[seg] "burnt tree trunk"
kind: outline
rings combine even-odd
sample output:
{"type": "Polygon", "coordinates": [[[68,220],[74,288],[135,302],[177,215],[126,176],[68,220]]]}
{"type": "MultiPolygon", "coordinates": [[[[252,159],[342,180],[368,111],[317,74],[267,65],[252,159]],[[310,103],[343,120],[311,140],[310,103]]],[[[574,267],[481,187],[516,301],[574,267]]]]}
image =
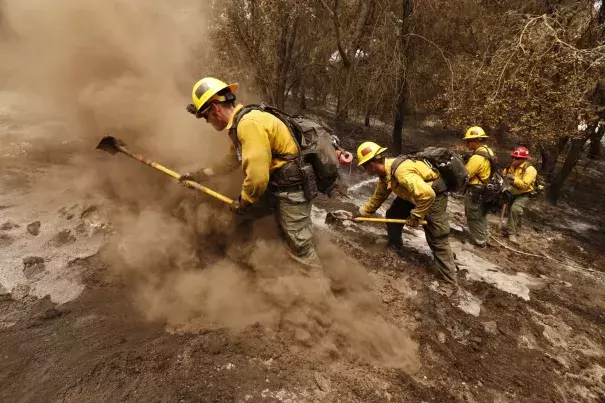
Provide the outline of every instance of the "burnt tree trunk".
{"type": "Polygon", "coordinates": [[[405,82],[404,82],[400,91],[398,98],[395,114],[394,126],[393,135],[393,148],[394,152],[398,155],[402,153],[402,142],[403,134],[404,118],[404,114],[406,102],[406,96],[407,86],[405,82]]]}
{"type": "MultiPolygon", "coordinates": [[[[605,121],[602,125],[605,115],[602,111],[605,106],[605,88],[601,83],[597,83],[594,93],[594,100],[601,110],[599,114],[599,120],[596,124],[596,128],[592,132],[590,138],[591,143],[589,148],[588,157],[592,159],[597,159],[601,157],[601,142],[605,134],[605,121]]],[[[601,25],[605,22],[600,20],[601,17],[605,19],[605,5],[602,4],[599,10],[599,21],[601,25]]]]}
{"type": "Polygon", "coordinates": [[[284,14],[282,23],[280,29],[279,39],[277,45],[277,58],[276,62],[277,80],[273,98],[278,108],[284,109],[287,96],[288,81],[288,77],[291,70],[293,51],[299,27],[299,18],[292,19],[288,14],[284,14]]]}
{"type": "MultiPolygon", "coordinates": [[[[395,108],[394,118],[393,141],[393,149],[396,154],[401,154],[402,150],[402,144],[404,121],[404,115],[406,107],[407,95],[407,83],[405,73],[402,77],[398,87],[399,91],[395,108]]],[[[402,21],[398,38],[400,54],[402,65],[405,65],[407,61],[406,52],[408,44],[407,34],[409,30],[409,18],[413,10],[413,0],[402,0],[402,21]]]]}
{"type": "Polygon", "coordinates": [[[588,153],[588,157],[592,159],[597,159],[601,158],[601,142],[605,134],[605,125],[599,125],[597,130],[593,131],[590,137],[590,144],[588,153]]]}
{"type": "Polygon", "coordinates": [[[571,173],[578,162],[584,150],[584,146],[588,139],[588,135],[581,138],[571,140],[571,147],[561,168],[553,179],[548,189],[547,196],[549,203],[556,204],[561,194],[561,190],[566,180],[571,173]]]}
{"type": "Polygon", "coordinates": [[[299,106],[302,111],[303,111],[307,109],[306,98],[306,89],[305,85],[304,80],[303,78],[300,79],[299,88],[299,106]]]}
{"type": "Polygon", "coordinates": [[[341,87],[337,101],[336,114],[336,120],[340,122],[344,122],[348,119],[350,99],[351,85],[353,73],[353,67],[349,64],[344,64],[342,70],[342,74],[344,77],[344,83],[341,87]]]}
{"type": "Polygon", "coordinates": [[[336,8],[332,9],[325,0],[320,1],[332,17],[334,28],[336,43],[342,63],[341,76],[343,80],[338,91],[336,115],[335,120],[339,122],[347,121],[349,106],[351,102],[352,84],[353,75],[357,62],[357,53],[360,48],[361,42],[364,35],[364,29],[370,19],[371,12],[375,5],[375,0],[359,0],[359,13],[355,22],[354,28],[349,36],[341,32],[341,25],[339,19],[338,1],[334,3],[336,8]],[[344,42],[347,36],[348,41],[344,42]]]}
{"type": "Polygon", "coordinates": [[[545,179],[547,183],[551,183],[554,178],[555,169],[557,164],[559,154],[557,145],[554,144],[540,143],[539,148],[542,160],[541,166],[540,170],[545,179]]]}
{"type": "Polygon", "coordinates": [[[563,152],[570,139],[569,135],[565,137],[563,137],[559,138],[557,145],[558,154],[564,153],[563,152]]]}

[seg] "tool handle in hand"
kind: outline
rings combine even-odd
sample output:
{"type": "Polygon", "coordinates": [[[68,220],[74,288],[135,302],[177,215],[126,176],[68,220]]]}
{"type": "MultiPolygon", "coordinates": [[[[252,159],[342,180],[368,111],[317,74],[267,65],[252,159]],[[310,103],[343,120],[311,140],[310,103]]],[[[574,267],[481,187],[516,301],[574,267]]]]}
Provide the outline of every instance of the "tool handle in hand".
{"type": "MultiPolygon", "coordinates": [[[[119,146],[119,151],[170,176],[178,180],[182,175],[165,167],[157,163],[147,159],[140,155],[132,152],[125,147],[119,146]]],[[[205,193],[229,205],[233,204],[233,200],[200,184],[196,182],[187,180],[182,183],[186,184],[189,188],[190,187],[205,193]]]]}
{"type": "MultiPolygon", "coordinates": [[[[390,223],[403,224],[407,224],[407,220],[403,219],[392,219],[382,218],[362,217],[352,218],[351,220],[359,222],[371,222],[390,223]]],[[[419,224],[422,225],[426,225],[428,221],[424,220],[419,220],[419,224]]]]}
{"type": "Polygon", "coordinates": [[[187,180],[182,182],[184,183],[182,184],[188,185],[187,186],[195,189],[205,193],[227,204],[231,205],[235,202],[231,199],[200,184],[192,181],[187,180]]]}
{"type": "Polygon", "coordinates": [[[502,209],[499,222],[498,229],[501,230],[502,230],[503,226],[503,221],[506,211],[507,211],[508,203],[505,203],[502,209]]]}

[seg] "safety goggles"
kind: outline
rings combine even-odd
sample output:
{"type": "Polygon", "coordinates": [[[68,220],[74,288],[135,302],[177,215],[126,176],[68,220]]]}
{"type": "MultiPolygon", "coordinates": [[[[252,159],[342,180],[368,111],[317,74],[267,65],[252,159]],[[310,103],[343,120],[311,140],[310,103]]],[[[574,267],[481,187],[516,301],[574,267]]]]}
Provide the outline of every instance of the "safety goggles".
{"type": "Polygon", "coordinates": [[[208,114],[210,110],[213,103],[214,102],[209,102],[207,106],[204,108],[196,112],[196,118],[198,119],[202,119],[200,118],[206,119],[208,118],[208,114]]]}
{"type": "Polygon", "coordinates": [[[202,118],[207,119],[208,114],[211,108],[214,103],[231,102],[235,101],[235,95],[230,92],[223,94],[217,94],[211,97],[209,101],[207,101],[207,105],[205,108],[201,109],[195,114],[198,119],[202,118]]]}

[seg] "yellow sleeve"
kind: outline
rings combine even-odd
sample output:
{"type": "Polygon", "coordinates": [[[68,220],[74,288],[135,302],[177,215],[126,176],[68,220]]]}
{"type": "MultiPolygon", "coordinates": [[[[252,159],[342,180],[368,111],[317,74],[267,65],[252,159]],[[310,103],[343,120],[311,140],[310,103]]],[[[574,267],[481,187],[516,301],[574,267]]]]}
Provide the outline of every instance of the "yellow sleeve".
{"type": "Polygon", "coordinates": [[[429,184],[417,173],[410,170],[402,169],[398,169],[395,173],[397,181],[412,195],[415,203],[415,208],[411,210],[411,214],[421,219],[423,219],[429,210],[436,196],[435,192],[429,184]]]}
{"type": "Polygon", "coordinates": [[[368,203],[361,208],[361,212],[365,215],[370,215],[375,213],[378,208],[383,204],[391,193],[391,190],[389,190],[386,181],[386,179],[380,178],[374,193],[368,203]]]}
{"type": "Polygon", "coordinates": [[[522,190],[529,190],[535,182],[537,175],[537,170],[533,166],[529,166],[525,171],[524,175],[520,178],[521,177],[516,177],[513,184],[517,189],[522,190]]]}
{"type": "Polygon", "coordinates": [[[472,178],[478,175],[478,173],[485,159],[486,158],[480,155],[472,155],[466,165],[466,167],[469,173],[469,178],[472,178]]]}
{"type": "Polygon", "coordinates": [[[214,172],[215,175],[225,175],[232,172],[237,169],[240,165],[234,146],[232,144],[230,151],[230,153],[226,155],[220,160],[216,163],[209,168],[214,172]]]}
{"type": "Polygon", "coordinates": [[[254,203],[265,191],[269,182],[270,165],[272,157],[270,143],[265,126],[261,123],[253,119],[242,119],[238,126],[238,139],[241,145],[242,161],[242,166],[245,178],[242,186],[241,197],[245,202],[254,203]]]}

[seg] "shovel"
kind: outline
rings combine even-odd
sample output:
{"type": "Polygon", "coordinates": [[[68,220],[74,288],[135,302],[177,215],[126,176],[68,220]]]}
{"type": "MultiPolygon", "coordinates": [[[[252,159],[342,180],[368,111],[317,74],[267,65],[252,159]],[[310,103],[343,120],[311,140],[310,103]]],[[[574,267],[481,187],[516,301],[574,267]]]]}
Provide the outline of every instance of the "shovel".
{"type": "MultiPolygon", "coordinates": [[[[334,212],[328,212],[326,216],[325,222],[329,224],[339,221],[369,222],[389,223],[398,224],[407,224],[407,220],[403,219],[371,218],[373,217],[361,217],[353,218],[349,212],[343,211],[338,211],[334,212]]],[[[420,220],[419,223],[421,225],[426,225],[428,221],[420,220]]]]}
{"type": "MultiPolygon", "coordinates": [[[[120,152],[128,156],[154,168],[178,180],[182,175],[165,167],[155,162],[148,160],[142,156],[134,153],[129,150],[124,142],[112,136],[106,136],[99,143],[96,148],[107,152],[112,155],[120,152]]],[[[191,188],[196,189],[209,195],[229,205],[233,204],[233,200],[194,181],[187,180],[182,183],[191,188]]]]}
{"type": "Polygon", "coordinates": [[[506,212],[508,207],[508,203],[506,203],[502,208],[498,227],[499,231],[502,231],[503,227],[503,223],[506,212]]]}

